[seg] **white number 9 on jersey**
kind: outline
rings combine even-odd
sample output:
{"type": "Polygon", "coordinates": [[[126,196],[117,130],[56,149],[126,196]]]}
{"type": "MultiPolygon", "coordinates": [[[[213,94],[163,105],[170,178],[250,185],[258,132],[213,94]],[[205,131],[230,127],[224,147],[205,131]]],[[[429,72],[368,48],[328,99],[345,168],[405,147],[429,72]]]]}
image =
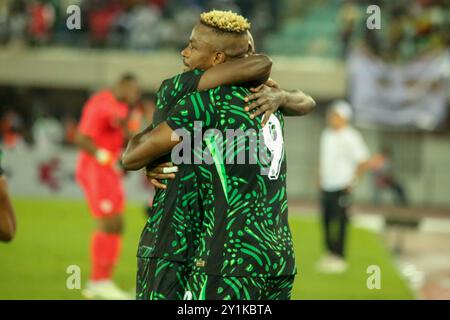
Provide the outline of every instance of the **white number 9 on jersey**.
{"type": "Polygon", "coordinates": [[[272,114],[263,129],[263,136],[266,147],[270,151],[271,155],[271,161],[268,176],[270,180],[277,180],[279,176],[280,170],[284,155],[284,143],[282,131],[280,122],[278,118],[272,114]]]}

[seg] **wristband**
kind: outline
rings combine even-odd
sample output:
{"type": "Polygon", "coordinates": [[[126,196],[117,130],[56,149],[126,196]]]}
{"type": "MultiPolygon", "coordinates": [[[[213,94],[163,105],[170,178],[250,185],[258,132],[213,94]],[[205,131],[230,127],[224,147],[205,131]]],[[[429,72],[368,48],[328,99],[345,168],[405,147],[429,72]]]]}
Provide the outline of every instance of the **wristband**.
{"type": "Polygon", "coordinates": [[[107,165],[111,163],[112,159],[111,153],[108,151],[104,149],[98,149],[96,152],[95,157],[100,164],[103,165],[107,165]]]}
{"type": "Polygon", "coordinates": [[[177,166],[173,166],[171,167],[164,167],[163,169],[163,173],[165,174],[174,173],[178,172],[178,168],[177,166]]]}

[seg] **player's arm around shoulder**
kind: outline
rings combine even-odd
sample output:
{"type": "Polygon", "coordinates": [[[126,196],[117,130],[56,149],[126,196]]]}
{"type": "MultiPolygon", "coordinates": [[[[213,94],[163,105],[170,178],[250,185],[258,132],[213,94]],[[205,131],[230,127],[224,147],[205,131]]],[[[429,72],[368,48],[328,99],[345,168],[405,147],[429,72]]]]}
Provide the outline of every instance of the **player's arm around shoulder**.
{"type": "Polygon", "coordinates": [[[268,56],[261,54],[255,54],[250,56],[219,64],[205,71],[205,72],[201,77],[198,87],[198,91],[210,89],[224,85],[238,85],[248,83],[259,85],[267,81],[270,76],[272,65],[272,61],[268,56]]]}

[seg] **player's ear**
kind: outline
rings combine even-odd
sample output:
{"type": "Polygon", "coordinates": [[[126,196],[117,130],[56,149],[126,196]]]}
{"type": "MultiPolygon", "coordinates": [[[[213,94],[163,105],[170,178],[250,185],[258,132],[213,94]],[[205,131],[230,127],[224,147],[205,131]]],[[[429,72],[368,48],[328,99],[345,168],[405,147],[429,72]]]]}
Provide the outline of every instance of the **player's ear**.
{"type": "Polygon", "coordinates": [[[214,56],[213,65],[215,65],[223,63],[226,61],[226,57],[225,53],[221,52],[216,52],[216,54],[214,56]]]}

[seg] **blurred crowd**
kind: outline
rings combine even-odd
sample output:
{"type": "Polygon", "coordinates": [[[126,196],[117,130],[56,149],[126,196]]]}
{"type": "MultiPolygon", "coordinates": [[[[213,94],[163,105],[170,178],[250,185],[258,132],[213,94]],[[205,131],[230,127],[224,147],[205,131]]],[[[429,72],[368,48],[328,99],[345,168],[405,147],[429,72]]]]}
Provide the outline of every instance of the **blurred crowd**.
{"type": "MultiPolygon", "coordinates": [[[[52,108],[48,108],[43,105],[39,105],[33,104],[24,112],[4,105],[0,105],[0,146],[6,150],[32,146],[43,149],[50,150],[64,146],[73,147],[76,132],[78,125],[78,121],[83,103],[70,110],[60,110],[63,108],[58,108],[58,112],[52,111],[52,108]]],[[[131,132],[137,132],[147,125],[152,122],[155,100],[154,96],[145,94],[137,104],[132,107],[128,121],[128,127],[131,132]]]]}
{"type": "Polygon", "coordinates": [[[55,146],[66,145],[73,145],[77,126],[77,120],[68,114],[61,119],[56,116],[47,113],[35,118],[30,127],[24,120],[20,113],[13,109],[9,109],[3,113],[0,119],[0,145],[6,150],[35,144],[46,148],[55,146]]]}
{"type": "MultiPolygon", "coordinates": [[[[265,49],[265,39],[283,31],[283,25],[290,21],[307,21],[308,14],[317,9],[323,12],[331,12],[333,16],[323,22],[320,29],[337,29],[343,58],[354,41],[362,40],[373,53],[389,60],[411,58],[429,49],[447,47],[450,42],[449,30],[450,24],[450,7],[447,0],[397,0],[393,1],[371,0],[328,0],[324,1],[294,0],[150,0],[0,0],[0,45],[17,43],[35,46],[50,45],[102,48],[115,48],[147,51],[155,49],[180,48],[184,45],[192,26],[196,23],[201,12],[212,9],[232,10],[242,14],[251,21],[253,34],[261,50],[265,49]],[[366,27],[368,5],[378,5],[381,9],[382,28],[378,30],[371,30],[366,27]],[[66,25],[69,14],[66,9],[71,5],[77,5],[81,10],[81,30],[69,30],[66,25]]],[[[332,30],[327,30],[327,34],[337,34],[332,30]]],[[[312,37],[311,42],[317,41],[317,37],[312,37]]],[[[320,31],[313,27],[314,34],[320,31]]],[[[335,44],[336,39],[327,39],[335,44]]],[[[304,47],[310,46],[300,41],[304,47]]],[[[303,26],[306,32],[307,26],[303,26]]]]}
{"type": "Polygon", "coordinates": [[[342,43],[343,54],[345,58],[354,39],[360,39],[372,53],[389,61],[409,60],[431,50],[448,48],[450,44],[450,6],[448,0],[406,0],[384,1],[379,0],[361,1],[350,0],[343,2],[340,13],[341,29],[340,35],[342,43]],[[365,11],[369,5],[379,5],[381,9],[381,26],[380,30],[367,28],[366,21],[369,14],[365,11]]]}
{"type": "Polygon", "coordinates": [[[151,50],[157,48],[179,48],[183,46],[192,27],[196,23],[201,12],[212,9],[226,9],[238,12],[249,18],[253,25],[253,29],[258,35],[264,31],[274,31],[278,25],[279,15],[279,1],[273,0],[215,0],[211,1],[201,0],[0,0],[0,44],[18,43],[36,46],[53,44],[84,47],[105,48],[122,48],[136,50],[151,50]],[[71,5],[77,5],[81,10],[81,30],[68,30],[66,23],[69,16],[66,9],[71,5]]]}

